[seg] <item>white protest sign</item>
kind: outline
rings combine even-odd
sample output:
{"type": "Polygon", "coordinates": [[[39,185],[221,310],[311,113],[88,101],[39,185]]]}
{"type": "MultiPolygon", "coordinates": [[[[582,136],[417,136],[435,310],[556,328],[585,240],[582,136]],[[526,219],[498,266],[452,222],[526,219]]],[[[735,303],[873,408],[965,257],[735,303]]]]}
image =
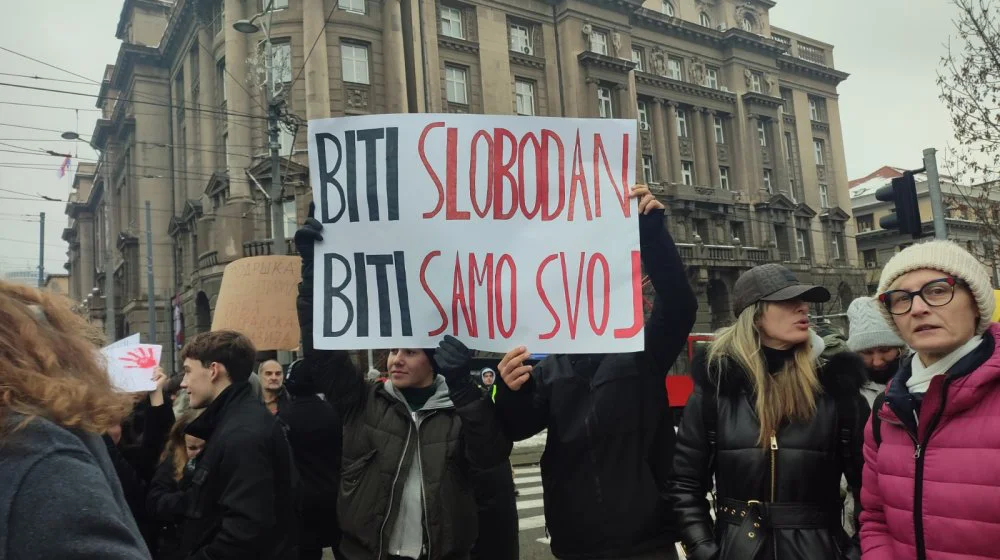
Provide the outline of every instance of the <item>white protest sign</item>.
{"type": "Polygon", "coordinates": [[[135,333],[135,334],[128,336],[102,348],[102,352],[113,350],[118,348],[134,346],[140,344],[140,333],[135,333]]]}
{"type": "Polygon", "coordinates": [[[315,245],[314,344],[321,349],[432,347],[447,333],[476,349],[503,352],[522,344],[537,352],[581,353],[638,351],[644,347],[637,202],[628,198],[635,180],[636,122],[622,120],[530,118],[505,116],[405,114],[315,120],[309,122],[309,158],[316,217],[324,226],[324,240],[315,245]]]}
{"type": "Polygon", "coordinates": [[[159,364],[162,352],[162,346],[136,343],[131,345],[115,343],[101,350],[113,385],[118,391],[127,393],[142,392],[148,392],[156,389],[156,384],[153,378],[154,371],[159,364]]]}

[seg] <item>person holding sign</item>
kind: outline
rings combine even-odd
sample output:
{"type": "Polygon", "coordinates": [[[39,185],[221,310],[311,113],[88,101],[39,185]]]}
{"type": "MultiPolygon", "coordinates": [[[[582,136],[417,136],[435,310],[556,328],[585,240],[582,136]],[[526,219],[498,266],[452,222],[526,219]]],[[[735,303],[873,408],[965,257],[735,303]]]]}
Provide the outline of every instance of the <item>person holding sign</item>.
{"type": "Polygon", "coordinates": [[[438,560],[467,558],[477,536],[477,510],[469,472],[502,464],[512,449],[495,419],[492,404],[481,395],[470,374],[471,351],[454,337],[446,336],[436,349],[392,348],[387,361],[389,380],[380,384],[367,384],[344,350],[317,350],[313,344],[313,299],[315,242],[323,239],[323,226],[313,218],[312,207],[306,224],[295,234],[295,242],[302,259],[302,280],[297,301],[304,358],[297,376],[308,376],[313,385],[331,400],[344,422],[343,455],[338,510],[342,533],[339,557],[354,560],[393,558],[438,560]]]}
{"type": "Polygon", "coordinates": [[[672,419],[664,393],[664,377],[682,348],[695,321],[697,303],[680,256],[664,223],[664,207],[644,185],[636,185],[630,195],[638,201],[641,259],[656,291],[653,309],[645,324],[645,349],[641,352],[618,354],[549,355],[533,368],[523,364],[531,356],[525,345],[509,351],[499,364],[503,383],[496,399],[498,413],[509,436],[520,441],[548,428],[547,442],[541,464],[546,520],[553,554],[559,558],[676,559],[676,533],[666,495],[675,436],[672,419]]]}
{"type": "Polygon", "coordinates": [[[100,434],[121,423],[131,409],[131,396],[115,390],[98,352],[99,332],[72,311],[69,301],[47,292],[0,281],[0,559],[39,560],[70,558],[111,558],[123,560],[147,560],[151,557],[132,515],[100,434]]]}

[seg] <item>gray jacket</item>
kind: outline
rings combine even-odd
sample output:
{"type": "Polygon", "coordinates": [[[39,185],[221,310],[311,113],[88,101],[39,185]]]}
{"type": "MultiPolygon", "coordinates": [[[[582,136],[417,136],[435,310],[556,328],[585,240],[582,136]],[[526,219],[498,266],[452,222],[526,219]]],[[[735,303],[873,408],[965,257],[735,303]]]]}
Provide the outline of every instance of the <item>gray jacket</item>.
{"type": "MultiPolygon", "coordinates": [[[[132,560],[149,559],[150,555],[130,511],[103,441],[96,435],[63,428],[45,419],[35,418],[21,429],[0,437],[0,560],[68,560],[101,559],[132,560]]],[[[4,411],[3,427],[6,432],[24,420],[23,416],[4,411]]]]}

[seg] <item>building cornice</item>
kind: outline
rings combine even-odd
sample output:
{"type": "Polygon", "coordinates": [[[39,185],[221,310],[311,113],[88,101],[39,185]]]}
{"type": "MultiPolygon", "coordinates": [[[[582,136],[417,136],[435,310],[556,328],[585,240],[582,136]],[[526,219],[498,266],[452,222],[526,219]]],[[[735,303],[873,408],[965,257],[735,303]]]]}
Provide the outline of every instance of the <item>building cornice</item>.
{"type": "Polygon", "coordinates": [[[161,9],[168,13],[173,6],[173,2],[162,0],[124,0],[118,22],[116,32],[116,38],[122,40],[126,40],[124,36],[126,25],[129,20],[129,13],[137,6],[142,6],[154,9],[161,9]]]}
{"type": "Polygon", "coordinates": [[[660,76],[650,73],[637,71],[635,75],[637,83],[658,87],[669,91],[701,97],[723,102],[731,105],[735,104],[737,98],[736,94],[691,83],[660,76]]]}
{"type": "MultiPolygon", "coordinates": [[[[160,49],[167,60],[171,59],[186,31],[191,29],[189,23],[193,20],[194,13],[199,3],[198,0],[176,0],[160,44],[160,49]]],[[[208,2],[201,2],[207,6],[208,2]]]]}
{"type": "Polygon", "coordinates": [[[776,109],[782,106],[783,102],[782,98],[754,92],[749,92],[742,94],[742,102],[749,107],[755,106],[768,109],[776,109]]]}
{"type": "Polygon", "coordinates": [[[473,54],[478,54],[480,50],[479,44],[467,40],[444,36],[439,36],[438,41],[439,47],[455,51],[473,54]]]}
{"type": "Polygon", "coordinates": [[[636,63],[632,61],[620,59],[590,51],[583,51],[578,56],[578,60],[582,66],[601,68],[614,72],[626,74],[635,68],[636,63]]]}
{"type": "Polygon", "coordinates": [[[602,8],[627,14],[632,13],[638,9],[642,9],[642,0],[582,0],[587,3],[602,8]]]}
{"type": "Polygon", "coordinates": [[[818,64],[793,57],[789,55],[777,57],[777,63],[780,70],[813,78],[836,85],[848,78],[850,74],[818,64]]]}
{"type": "Polygon", "coordinates": [[[91,146],[94,148],[102,151],[106,149],[107,140],[112,128],[112,120],[101,118],[96,121],[91,140],[91,146]]]}
{"type": "Polygon", "coordinates": [[[544,58],[526,54],[510,51],[510,63],[538,69],[545,69],[546,62],[544,58]]]}
{"type": "Polygon", "coordinates": [[[123,89],[124,82],[133,74],[135,64],[142,63],[157,66],[161,65],[163,58],[162,54],[158,48],[131,44],[127,43],[123,43],[119,50],[109,86],[111,88],[119,91],[123,89]]]}

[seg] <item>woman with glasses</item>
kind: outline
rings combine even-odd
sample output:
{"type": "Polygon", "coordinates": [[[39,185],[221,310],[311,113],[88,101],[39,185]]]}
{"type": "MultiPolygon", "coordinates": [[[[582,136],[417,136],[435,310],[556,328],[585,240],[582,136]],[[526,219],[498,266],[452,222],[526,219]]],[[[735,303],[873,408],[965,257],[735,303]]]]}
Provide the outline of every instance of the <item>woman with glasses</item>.
{"type": "Polygon", "coordinates": [[[892,258],[883,269],[879,287],[880,310],[915,354],[908,358],[873,405],[873,417],[866,430],[864,452],[865,464],[862,490],[861,539],[865,560],[910,558],[947,560],[1000,558],[1000,383],[1000,350],[996,343],[1000,326],[989,321],[995,305],[989,273],[971,254],[950,241],[934,241],[909,247],[892,258]]]}

